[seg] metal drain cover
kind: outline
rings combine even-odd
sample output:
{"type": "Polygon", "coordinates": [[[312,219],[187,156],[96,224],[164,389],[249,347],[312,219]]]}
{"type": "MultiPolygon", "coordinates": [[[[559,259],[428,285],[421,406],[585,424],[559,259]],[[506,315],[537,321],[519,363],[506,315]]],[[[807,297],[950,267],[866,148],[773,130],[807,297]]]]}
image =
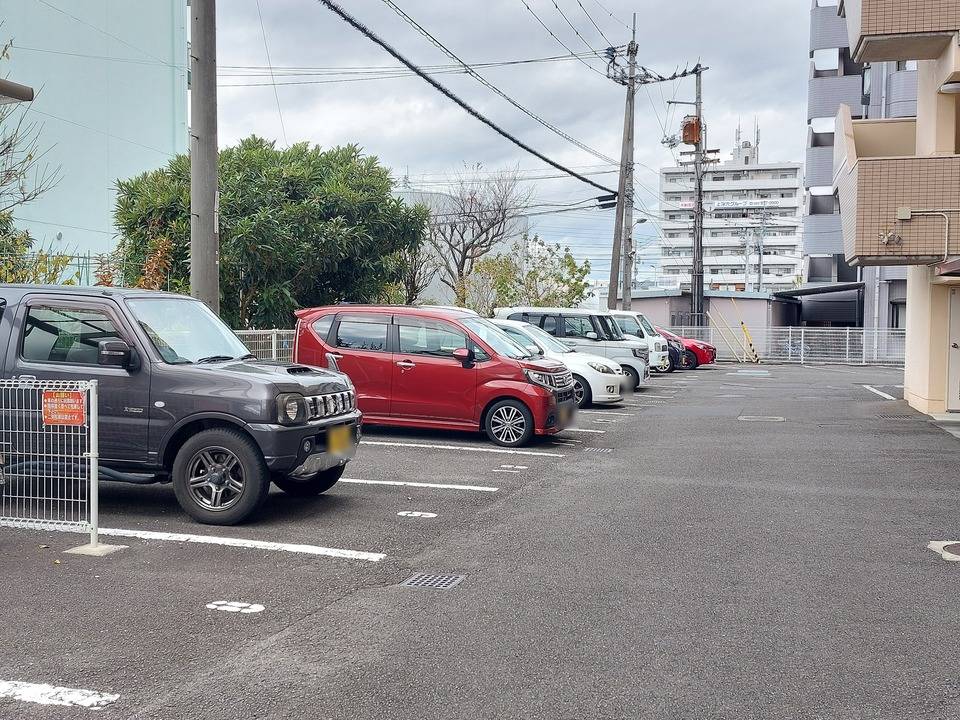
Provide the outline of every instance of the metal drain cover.
{"type": "Polygon", "coordinates": [[[600,453],[610,453],[614,450],[612,448],[594,447],[590,447],[586,448],[582,448],[584,452],[600,453]]]}
{"type": "Polygon", "coordinates": [[[909,414],[879,414],[875,417],[882,420],[913,420],[918,419],[918,416],[913,415],[909,414]]]}
{"type": "Polygon", "coordinates": [[[427,588],[431,589],[444,590],[452,588],[458,585],[465,579],[466,575],[434,574],[430,574],[418,573],[399,584],[404,587],[427,588]]]}

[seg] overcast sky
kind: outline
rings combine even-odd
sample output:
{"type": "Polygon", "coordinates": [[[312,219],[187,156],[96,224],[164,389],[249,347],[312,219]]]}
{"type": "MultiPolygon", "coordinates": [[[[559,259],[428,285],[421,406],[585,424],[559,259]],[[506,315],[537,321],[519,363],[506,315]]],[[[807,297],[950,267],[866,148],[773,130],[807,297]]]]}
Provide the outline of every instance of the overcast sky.
{"type": "MultiPolygon", "coordinates": [[[[353,142],[388,165],[398,179],[408,174],[413,187],[435,190],[452,174],[479,163],[486,170],[518,167],[529,175],[550,175],[556,172],[477,121],[417,77],[354,80],[373,68],[399,66],[390,56],[315,0],[260,0],[266,38],[278,85],[279,112],[270,79],[256,0],[229,0],[218,3],[220,141],[223,146],[253,133],[284,142],[280,116],[288,143],[306,140],[326,147],[353,142]]],[[[631,13],[637,12],[638,62],[665,75],[699,60],[711,69],[704,74],[704,97],[710,144],[729,156],[738,122],[751,134],[755,116],[761,129],[761,161],[802,161],[804,148],[809,4],[808,0],[562,0],[525,0],[558,39],[552,38],[521,0],[394,0],[398,6],[469,64],[567,55],[561,42],[577,53],[608,46],[590,18],[612,43],[626,44],[631,13]]],[[[594,57],[596,73],[575,59],[483,69],[479,72],[516,101],[590,147],[610,157],[619,158],[625,89],[603,77],[604,63],[594,57]]],[[[490,118],[555,161],[586,171],[612,170],[604,162],[549,131],[468,76],[444,73],[434,77],[490,118]]],[[[694,85],[691,79],[640,89],[637,106],[636,149],[638,192],[648,205],[654,205],[657,179],[652,169],[674,162],[662,143],[664,121],[675,134],[684,109],[668,109],[667,99],[692,100],[694,85]]],[[[606,277],[614,213],[586,211],[537,217],[534,227],[547,240],[571,245],[578,257],[590,257],[596,277],[606,277]]],[[[417,65],[449,65],[449,59],[380,0],[350,0],[339,4],[417,65]]],[[[540,203],[570,203],[597,195],[599,191],[572,179],[531,182],[540,203]]],[[[589,176],[604,186],[616,187],[615,173],[589,176]]],[[[655,233],[649,224],[637,230],[638,243],[655,233]]]]}

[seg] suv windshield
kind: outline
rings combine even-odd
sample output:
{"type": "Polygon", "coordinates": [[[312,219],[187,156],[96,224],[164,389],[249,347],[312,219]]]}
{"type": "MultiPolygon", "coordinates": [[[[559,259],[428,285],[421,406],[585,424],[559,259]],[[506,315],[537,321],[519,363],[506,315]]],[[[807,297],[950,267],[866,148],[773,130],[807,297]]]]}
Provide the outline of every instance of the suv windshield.
{"type": "Polygon", "coordinates": [[[600,329],[601,339],[608,340],[625,340],[624,335],[615,321],[612,316],[606,315],[598,315],[594,317],[596,326],[600,329]]]}
{"type": "Polygon", "coordinates": [[[127,304],[154,346],[165,362],[173,364],[192,363],[201,361],[228,360],[249,356],[249,350],[218,317],[201,302],[187,299],[160,297],[132,299],[127,304]]]}
{"type": "Polygon", "coordinates": [[[658,335],[654,328],[647,318],[643,315],[638,313],[637,317],[639,320],[640,324],[647,333],[651,335],[658,335]]]}
{"type": "Polygon", "coordinates": [[[499,328],[489,321],[478,317],[461,319],[462,324],[488,345],[498,354],[515,359],[530,359],[535,357],[518,344],[499,328]]]}

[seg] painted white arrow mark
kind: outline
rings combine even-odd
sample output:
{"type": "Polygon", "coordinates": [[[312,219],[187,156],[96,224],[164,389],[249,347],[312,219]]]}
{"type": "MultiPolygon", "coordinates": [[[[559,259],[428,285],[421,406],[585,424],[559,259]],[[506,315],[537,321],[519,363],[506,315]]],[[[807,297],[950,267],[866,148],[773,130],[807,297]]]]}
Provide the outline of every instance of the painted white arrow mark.
{"type": "Polygon", "coordinates": [[[251,614],[262,612],[265,608],[263,605],[232,601],[227,601],[219,600],[207,604],[206,607],[208,609],[234,613],[251,614]]]}
{"type": "Polygon", "coordinates": [[[927,546],[927,548],[941,555],[942,559],[953,562],[960,562],[960,555],[955,554],[946,550],[945,548],[954,545],[960,545],[960,541],[931,541],[927,546]]]}
{"type": "Polygon", "coordinates": [[[429,518],[436,518],[438,514],[434,513],[417,511],[401,511],[396,514],[402,517],[429,518]]]}

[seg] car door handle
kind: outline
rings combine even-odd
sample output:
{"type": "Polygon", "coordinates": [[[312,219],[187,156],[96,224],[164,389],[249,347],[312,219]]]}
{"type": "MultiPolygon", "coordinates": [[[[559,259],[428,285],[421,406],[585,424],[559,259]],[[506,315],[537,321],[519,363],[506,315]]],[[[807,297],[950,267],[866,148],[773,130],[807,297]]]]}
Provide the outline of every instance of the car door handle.
{"type": "Polygon", "coordinates": [[[404,370],[413,368],[417,365],[409,360],[403,360],[395,362],[397,366],[404,370]]]}

